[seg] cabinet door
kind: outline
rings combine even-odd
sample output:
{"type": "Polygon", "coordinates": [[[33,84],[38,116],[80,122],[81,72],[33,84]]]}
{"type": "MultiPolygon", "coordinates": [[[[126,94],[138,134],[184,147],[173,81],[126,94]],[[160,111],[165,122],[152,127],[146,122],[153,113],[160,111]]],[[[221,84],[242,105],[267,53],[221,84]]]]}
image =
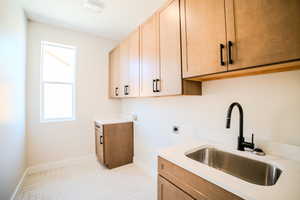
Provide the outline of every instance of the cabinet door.
{"type": "Polygon", "coordinates": [[[229,70],[278,63],[280,62],[300,59],[300,1],[298,0],[226,0],[226,12],[228,37],[228,41],[232,41],[232,56],[233,64],[229,65],[229,70]]]}
{"type": "Polygon", "coordinates": [[[158,178],[158,200],[192,200],[194,199],[187,194],[165,179],[160,176],[158,178]]]}
{"type": "Polygon", "coordinates": [[[226,54],[226,34],[225,27],[226,29],[225,20],[225,0],[182,0],[181,12],[182,20],[182,32],[183,64],[183,77],[189,77],[227,71],[226,54]],[[223,59],[225,63],[221,63],[221,54],[223,54],[223,59]]]}
{"type": "Polygon", "coordinates": [[[120,44],[120,71],[119,69],[120,77],[120,89],[119,96],[122,97],[127,96],[126,87],[128,86],[129,82],[129,40],[127,39],[120,44]]]}
{"type": "Polygon", "coordinates": [[[180,17],[179,0],[174,0],[167,5],[163,9],[158,12],[159,22],[159,28],[160,66],[160,81],[158,85],[160,86],[160,91],[159,95],[165,96],[166,95],[178,95],[182,93],[182,89],[181,60],[181,54],[180,23],[180,17]]]}
{"type": "Polygon", "coordinates": [[[128,94],[128,96],[133,97],[138,97],[140,92],[139,90],[140,88],[140,33],[139,29],[135,31],[129,36],[129,70],[128,68],[129,74],[129,81],[127,90],[128,94]]]}
{"type": "Polygon", "coordinates": [[[104,141],[104,158],[106,166],[111,169],[112,168],[118,167],[123,165],[128,164],[133,162],[133,157],[134,149],[133,147],[134,143],[133,128],[133,124],[131,121],[130,123],[110,124],[108,124],[104,125],[103,129],[104,141]]]}
{"type": "Polygon", "coordinates": [[[154,86],[153,81],[160,78],[159,73],[160,75],[159,68],[159,59],[158,36],[158,28],[157,17],[158,16],[154,15],[143,24],[141,26],[141,47],[140,45],[141,51],[141,89],[140,87],[141,96],[154,96],[158,94],[154,91],[153,84],[154,86]]]}
{"type": "Polygon", "coordinates": [[[120,91],[120,51],[119,47],[117,47],[111,51],[109,56],[110,62],[110,78],[109,76],[110,82],[110,97],[119,97],[120,91]]]}

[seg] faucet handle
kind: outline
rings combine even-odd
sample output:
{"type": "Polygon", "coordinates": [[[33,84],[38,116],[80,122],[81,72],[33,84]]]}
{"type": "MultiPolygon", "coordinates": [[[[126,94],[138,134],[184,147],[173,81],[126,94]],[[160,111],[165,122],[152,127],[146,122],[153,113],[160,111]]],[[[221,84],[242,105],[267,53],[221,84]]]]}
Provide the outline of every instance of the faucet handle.
{"type": "Polygon", "coordinates": [[[253,150],[255,148],[254,139],[254,134],[252,134],[251,145],[253,150]]]}

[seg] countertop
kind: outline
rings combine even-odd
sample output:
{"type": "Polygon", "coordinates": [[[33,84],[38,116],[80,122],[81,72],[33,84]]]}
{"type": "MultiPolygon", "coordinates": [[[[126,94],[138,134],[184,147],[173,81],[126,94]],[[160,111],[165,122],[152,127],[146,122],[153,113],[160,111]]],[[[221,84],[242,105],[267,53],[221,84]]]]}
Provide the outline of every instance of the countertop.
{"type": "Polygon", "coordinates": [[[202,141],[204,142],[195,142],[187,144],[175,146],[170,148],[164,149],[159,151],[159,156],[185,169],[230,192],[246,200],[300,200],[300,162],[294,161],[272,155],[260,156],[255,155],[250,152],[242,152],[220,144],[202,141]],[[184,155],[207,146],[212,146],[224,151],[275,165],[281,169],[282,173],[275,185],[271,186],[263,186],[252,184],[230,175],[189,158],[184,155]]]}
{"type": "Polygon", "coordinates": [[[133,122],[133,120],[127,119],[107,119],[103,120],[97,120],[94,122],[98,125],[102,125],[113,124],[124,123],[133,122]]]}

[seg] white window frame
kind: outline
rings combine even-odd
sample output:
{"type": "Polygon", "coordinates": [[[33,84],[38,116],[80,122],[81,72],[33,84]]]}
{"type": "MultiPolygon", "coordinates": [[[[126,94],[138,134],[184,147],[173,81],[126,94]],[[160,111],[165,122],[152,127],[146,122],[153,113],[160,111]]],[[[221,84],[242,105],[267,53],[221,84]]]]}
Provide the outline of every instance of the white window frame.
{"type": "Polygon", "coordinates": [[[57,122],[72,121],[76,120],[76,91],[75,86],[76,88],[76,83],[77,53],[77,49],[76,47],[62,44],[45,41],[41,41],[41,46],[40,67],[40,123],[57,122]],[[44,65],[43,67],[44,51],[44,45],[48,45],[56,47],[63,48],[71,49],[75,51],[75,62],[73,68],[74,66],[73,82],[64,82],[44,81],[43,78],[43,71],[44,65]],[[57,118],[45,119],[44,116],[44,88],[45,84],[62,84],[71,85],[72,87],[72,103],[73,107],[72,108],[72,117],[70,118],[57,118]]]}

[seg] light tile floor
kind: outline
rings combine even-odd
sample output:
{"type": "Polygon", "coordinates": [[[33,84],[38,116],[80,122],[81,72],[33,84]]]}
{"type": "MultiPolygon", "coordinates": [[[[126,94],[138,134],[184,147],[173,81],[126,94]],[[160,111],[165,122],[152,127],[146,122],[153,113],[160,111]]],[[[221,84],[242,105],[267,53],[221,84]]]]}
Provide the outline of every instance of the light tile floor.
{"type": "Polygon", "coordinates": [[[25,180],[23,185],[15,200],[121,200],[156,200],[156,181],[145,173],[139,168],[136,165],[132,164],[111,170],[109,170],[103,167],[95,161],[95,162],[84,163],[51,170],[29,175],[25,180]]]}

